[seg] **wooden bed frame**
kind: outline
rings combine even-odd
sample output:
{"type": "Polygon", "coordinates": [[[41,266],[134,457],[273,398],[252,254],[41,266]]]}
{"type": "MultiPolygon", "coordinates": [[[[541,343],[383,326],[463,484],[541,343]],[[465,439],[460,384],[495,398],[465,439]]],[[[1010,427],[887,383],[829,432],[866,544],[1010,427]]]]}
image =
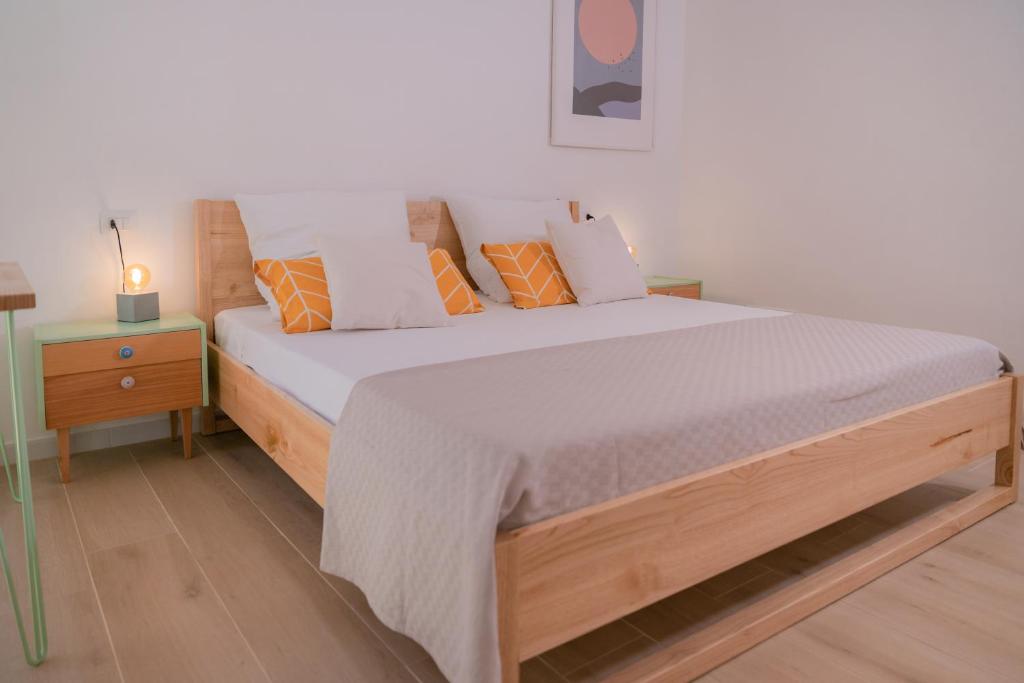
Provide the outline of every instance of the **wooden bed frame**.
{"type": "MultiPolygon", "coordinates": [[[[496,555],[500,645],[504,683],[518,682],[521,662],[807,534],[996,451],[994,483],[916,521],[837,562],[610,676],[615,683],[693,679],[1009,504],[1018,498],[1021,446],[1022,376],[1006,376],[986,383],[515,530],[496,535],[496,555]]],[[[319,504],[324,505],[330,424],[223,352],[214,342],[214,316],[221,310],[264,303],[254,285],[247,239],[236,205],[231,201],[197,200],[195,206],[198,310],[208,329],[211,400],[228,418],[217,418],[212,407],[203,414],[204,435],[239,426],[319,504]]],[[[464,272],[466,260],[446,206],[440,201],[408,202],[412,239],[447,248],[464,272]]],[[[579,207],[570,205],[575,220],[579,207]]]]}

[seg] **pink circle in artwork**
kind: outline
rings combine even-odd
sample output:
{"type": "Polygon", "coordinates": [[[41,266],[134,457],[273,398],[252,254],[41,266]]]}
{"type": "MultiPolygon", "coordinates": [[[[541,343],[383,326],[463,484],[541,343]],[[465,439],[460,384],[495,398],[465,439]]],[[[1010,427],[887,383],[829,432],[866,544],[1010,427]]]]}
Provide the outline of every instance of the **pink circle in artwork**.
{"type": "Polygon", "coordinates": [[[605,64],[616,64],[626,59],[632,52],[635,47],[638,27],[636,15],[630,0],[581,0],[578,16],[579,30],[584,46],[596,60],[605,64]]]}

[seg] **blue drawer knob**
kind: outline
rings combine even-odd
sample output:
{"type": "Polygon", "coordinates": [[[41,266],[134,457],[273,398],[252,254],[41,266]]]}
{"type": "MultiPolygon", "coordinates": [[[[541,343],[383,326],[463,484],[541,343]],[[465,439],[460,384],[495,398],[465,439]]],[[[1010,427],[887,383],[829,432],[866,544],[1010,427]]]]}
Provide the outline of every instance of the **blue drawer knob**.
{"type": "Polygon", "coordinates": [[[119,354],[120,358],[125,359],[129,359],[133,357],[134,353],[133,347],[127,346],[122,346],[119,350],[119,354]]]}

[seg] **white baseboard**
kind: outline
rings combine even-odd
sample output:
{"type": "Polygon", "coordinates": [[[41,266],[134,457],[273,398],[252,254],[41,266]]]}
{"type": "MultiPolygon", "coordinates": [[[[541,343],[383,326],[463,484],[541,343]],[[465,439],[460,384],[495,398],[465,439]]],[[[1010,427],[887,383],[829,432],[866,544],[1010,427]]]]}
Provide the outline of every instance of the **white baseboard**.
{"type": "MultiPolygon", "coordinates": [[[[170,430],[169,416],[165,414],[154,415],[141,420],[132,420],[85,426],[71,429],[71,450],[75,453],[165,438],[169,438],[170,430]]],[[[57,453],[56,433],[50,430],[47,434],[28,439],[28,455],[30,460],[35,460],[56,457],[57,453]]],[[[198,432],[199,428],[198,409],[193,414],[193,433],[198,432]]],[[[9,442],[5,444],[9,457],[9,461],[13,462],[14,452],[13,444],[9,442]]]]}

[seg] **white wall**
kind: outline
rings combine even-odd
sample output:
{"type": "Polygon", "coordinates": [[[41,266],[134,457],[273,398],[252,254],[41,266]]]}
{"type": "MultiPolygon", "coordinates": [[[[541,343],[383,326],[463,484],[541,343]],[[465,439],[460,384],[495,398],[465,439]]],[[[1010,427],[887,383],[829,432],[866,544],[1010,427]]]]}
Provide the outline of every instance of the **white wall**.
{"type": "MultiPolygon", "coordinates": [[[[39,309],[18,315],[25,392],[34,406],[29,325],[36,322],[112,316],[118,273],[113,235],[100,235],[97,218],[104,207],[136,210],[125,242],[129,260],[150,264],[164,311],[194,309],[192,199],[227,198],[236,193],[322,188],[406,188],[414,197],[441,196],[452,190],[516,197],[575,197],[597,212],[611,210],[639,251],[646,272],[678,273],[683,3],[662,1],[659,19],[654,153],[555,148],[548,145],[551,0],[482,1],[478,0],[347,2],[312,0],[301,2],[89,0],[5,0],[0,11],[0,260],[19,260],[38,291],[39,309]]],[[[136,425],[131,432],[76,437],[78,448],[156,434],[136,425]]],[[[53,451],[30,409],[29,426],[36,455],[53,451]]],[[[9,436],[5,375],[1,375],[0,424],[9,436]]]]}
{"type": "Polygon", "coordinates": [[[684,101],[684,271],[704,279],[709,298],[969,334],[996,343],[1024,370],[1024,3],[1019,0],[690,0],[686,11],[684,101]]]}

